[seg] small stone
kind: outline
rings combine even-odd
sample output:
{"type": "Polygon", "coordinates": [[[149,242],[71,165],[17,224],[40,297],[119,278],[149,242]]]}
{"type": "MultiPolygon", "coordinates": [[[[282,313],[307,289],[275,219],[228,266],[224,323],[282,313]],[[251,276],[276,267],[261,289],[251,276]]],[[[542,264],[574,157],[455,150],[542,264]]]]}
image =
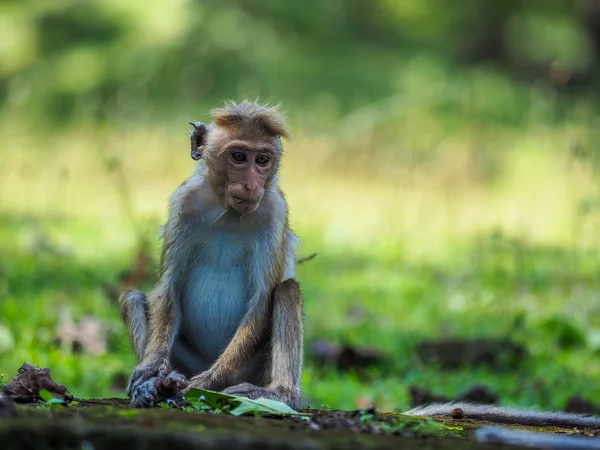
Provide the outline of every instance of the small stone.
{"type": "Polygon", "coordinates": [[[451,417],[454,419],[463,419],[464,417],[464,411],[460,408],[454,408],[451,412],[451,417]]]}

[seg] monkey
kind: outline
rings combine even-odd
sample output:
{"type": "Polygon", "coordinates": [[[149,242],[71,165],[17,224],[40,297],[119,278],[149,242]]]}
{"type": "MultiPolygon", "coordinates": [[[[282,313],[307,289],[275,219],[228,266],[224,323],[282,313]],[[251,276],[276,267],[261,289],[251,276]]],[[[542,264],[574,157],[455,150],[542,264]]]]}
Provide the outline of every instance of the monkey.
{"type": "Polygon", "coordinates": [[[283,153],[282,140],[288,136],[279,106],[269,106],[245,100],[239,103],[230,102],[211,111],[213,121],[206,125],[200,122],[191,122],[191,158],[197,162],[194,172],[175,190],[169,201],[167,222],[162,229],[162,246],[157,283],[148,296],[137,290],[124,291],[119,298],[119,307],[137,363],[130,377],[127,391],[132,406],[151,407],[168,399],[179,398],[191,388],[200,388],[253,398],[265,398],[280,401],[295,409],[301,406],[301,377],[303,358],[303,332],[302,293],[296,278],[296,249],[300,241],[289,227],[287,202],[279,185],[278,170],[283,153]]]}

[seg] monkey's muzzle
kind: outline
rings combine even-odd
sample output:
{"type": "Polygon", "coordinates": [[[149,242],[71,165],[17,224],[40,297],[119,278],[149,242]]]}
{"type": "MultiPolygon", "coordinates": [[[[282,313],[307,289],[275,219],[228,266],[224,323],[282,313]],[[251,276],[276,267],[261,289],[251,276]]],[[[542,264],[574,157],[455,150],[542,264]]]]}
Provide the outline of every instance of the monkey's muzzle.
{"type": "Polygon", "coordinates": [[[246,198],[239,196],[231,195],[230,206],[235,210],[241,214],[245,214],[253,211],[258,208],[260,203],[260,199],[256,200],[254,199],[246,198]]]}

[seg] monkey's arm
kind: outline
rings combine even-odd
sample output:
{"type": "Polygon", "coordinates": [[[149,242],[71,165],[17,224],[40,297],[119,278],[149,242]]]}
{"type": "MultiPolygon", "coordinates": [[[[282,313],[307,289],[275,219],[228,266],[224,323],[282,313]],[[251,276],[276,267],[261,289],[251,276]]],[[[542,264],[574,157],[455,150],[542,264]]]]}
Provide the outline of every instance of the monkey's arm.
{"type": "Polygon", "coordinates": [[[272,347],[272,379],[269,389],[280,396],[279,400],[296,409],[301,407],[301,376],[303,361],[303,333],[302,296],[299,284],[295,279],[288,279],[277,287],[274,297],[272,347]]]}
{"type": "Polygon", "coordinates": [[[269,317],[271,301],[264,298],[260,298],[252,304],[230,342],[222,353],[209,369],[191,378],[190,383],[190,388],[200,388],[219,391],[240,381],[241,373],[261,343],[268,337],[269,317]]]}
{"type": "Polygon", "coordinates": [[[272,327],[271,346],[272,358],[270,384],[266,387],[255,386],[249,383],[242,383],[224,391],[229,394],[246,396],[252,398],[268,398],[282,402],[296,409],[301,407],[301,378],[303,354],[302,298],[300,288],[295,279],[288,279],[277,286],[274,293],[274,300],[272,318],[272,327]]]}
{"type": "Polygon", "coordinates": [[[128,393],[134,406],[152,406],[165,397],[168,397],[187,386],[187,380],[183,376],[173,372],[169,361],[170,351],[179,328],[180,320],[180,313],[174,302],[168,287],[168,275],[163,274],[163,279],[150,295],[148,301],[148,340],[142,360],[133,370],[128,387],[128,393]]]}

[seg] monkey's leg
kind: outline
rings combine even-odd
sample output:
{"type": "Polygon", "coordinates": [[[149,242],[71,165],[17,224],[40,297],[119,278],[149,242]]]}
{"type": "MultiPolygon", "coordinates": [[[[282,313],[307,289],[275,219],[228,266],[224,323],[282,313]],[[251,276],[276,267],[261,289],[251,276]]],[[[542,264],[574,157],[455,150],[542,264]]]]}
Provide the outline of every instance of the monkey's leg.
{"type": "Polygon", "coordinates": [[[138,364],[143,358],[147,340],[147,310],[148,300],[143,292],[135,290],[123,291],[119,299],[120,314],[126,326],[129,339],[132,348],[135,354],[138,364]]]}
{"type": "MultiPolygon", "coordinates": [[[[187,387],[188,381],[183,375],[170,370],[170,364],[168,360],[168,346],[165,353],[164,345],[157,345],[157,339],[154,335],[154,343],[150,343],[153,334],[160,335],[161,329],[148,330],[149,317],[151,313],[147,297],[141,291],[126,291],[120,296],[119,303],[121,315],[126,325],[129,338],[139,364],[133,371],[128,387],[128,392],[133,406],[153,406],[162,401],[173,398],[176,403],[182,403],[181,391],[187,387]]],[[[154,314],[161,313],[166,316],[172,313],[168,302],[157,301],[155,296],[154,314]]]]}
{"type": "Polygon", "coordinates": [[[229,394],[245,396],[251,398],[266,398],[276,400],[287,404],[296,410],[301,407],[301,377],[303,354],[302,298],[299,284],[293,279],[288,279],[276,287],[274,294],[274,300],[272,318],[271,350],[272,356],[270,384],[266,387],[260,387],[248,383],[244,383],[228,388],[224,392],[229,394]]]}

